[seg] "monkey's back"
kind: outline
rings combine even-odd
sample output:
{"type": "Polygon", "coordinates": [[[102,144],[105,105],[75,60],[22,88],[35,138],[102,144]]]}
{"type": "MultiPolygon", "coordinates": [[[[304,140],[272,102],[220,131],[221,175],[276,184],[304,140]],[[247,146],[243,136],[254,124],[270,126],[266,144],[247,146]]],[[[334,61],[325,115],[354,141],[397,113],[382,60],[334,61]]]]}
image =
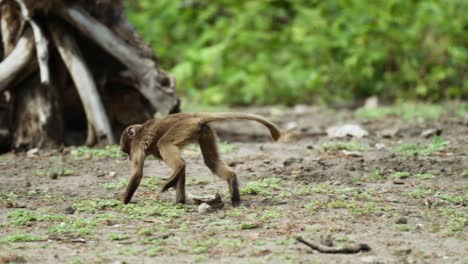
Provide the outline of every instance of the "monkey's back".
{"type": "Polygon", "coordinates": [[[198,137],[198,132],[200,128],[200,119],[197,114],[185,113],[177,113],[158,119],[154,119],[147,121],[144,125],[144,129],[142,132],[142,138],[144,141],[151,142],[148,150],[151,152],[157,153],[156,157],[161,158],[159,152],[158,145],[161,141],[161,139],[168,144],[173,144],[180,147],[194,142],[198,137]]]}

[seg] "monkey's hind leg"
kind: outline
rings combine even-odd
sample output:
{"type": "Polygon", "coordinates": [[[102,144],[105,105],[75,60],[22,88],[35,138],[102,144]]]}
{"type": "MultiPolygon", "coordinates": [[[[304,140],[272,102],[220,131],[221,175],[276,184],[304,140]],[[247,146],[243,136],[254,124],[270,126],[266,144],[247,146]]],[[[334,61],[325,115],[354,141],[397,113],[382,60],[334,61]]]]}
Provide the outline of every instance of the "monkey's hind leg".
{"type": "Polygon", "coordinates": [[[227,181],[230,190],[232,206],[236,206],[240,205],[241,200],[240,199],[237,177],[235,172],[227,166],[227,164],[220,159],[217,147],[217,139],[216,132],[212,128],[207,125],[203,125],[201,128],[200,135],[198,141],[200,146],[204,161],[207,167],[215,174],[219,177],[227,181]]]}
{"type": "Polygon", "coordinates": [[[160,192],[166,192],[169,188],[174,187],[176,188],[176,203],[185,203],[185,161],[180,157],[179,153],[179,149],[177,146],[160,141],[158,144],[159,151],[163,160],[173,171],[168,180],[164,184],[160,192]]]}

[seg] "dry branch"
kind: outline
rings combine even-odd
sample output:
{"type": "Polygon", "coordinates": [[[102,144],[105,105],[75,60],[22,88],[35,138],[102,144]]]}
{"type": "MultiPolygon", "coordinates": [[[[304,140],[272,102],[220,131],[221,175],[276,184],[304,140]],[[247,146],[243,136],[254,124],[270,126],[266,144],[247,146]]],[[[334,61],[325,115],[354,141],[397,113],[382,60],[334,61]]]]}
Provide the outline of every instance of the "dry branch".
{"type": "Polygon", "coordinates": [[[44,34],[39,26],[35,20],[31,18],[31,14],[23,0],[15,0],[18,5],[19,5],[23,19],[30,24],[33,31],[36,47],[37,60],[39,65],[41,83],[44,85],[50,85],[50,74],[48,62],[49,56],[48,46],[48,42],[44,34]]]}
{"type": "Polygon", "coordinates": [[[362,251],[364,252],[369,251],[372,249],[366,244],[356,244],[346,245],[338,247],[334,247],[323,245],[322,244],[311,241],[307,241],[302,238],[302,237],[298,236],[296,239],[297,241],[302,243],[306,245],[312,249],[316,250],[322,253],[335,254],[341,253],[342,254],[354,254],[362,251]]]}
{"type": "Polygon", "coordinates": [[[168,114],[178,103],[177,95],[174,90],[174,81],[164,73],[159,71],[155,61],[145,57],[137,50],[118,37],[103,24],[91,16],[84,10],[78,7],[68,7],[60,10],[59,15],[62,17],[118,60],[128,68],[135,76],[139,82],[137,88],[158,111],[163,114],[168,114]]]}
{"type": "Polygon", "coordinates": [[[0,63],[0,92],[3,92],[22,72],[24,75],[23,69],[30,63],[33,56],[34,50],[34,44],[33,35],[30,29],[27,29],[20,38],[17,43],[12,52],[8,56],[7,58],[0,63]]]}
{"type": "Polygon", "coordinates": [[[66,31],[62,25],[58,23],[51,23],[49,27],[54,42],[59,52],[61,57],[70,73],[82,102],[86,115],[88,123],[87,145],[95,144],[97,139],[101,139],[102,136],[106,137],[108,145],[115,143],[110,123],[106,113],[92,75],[89,70],[82,56],[79,48],[73,36],[66,32],[66,31]]]}

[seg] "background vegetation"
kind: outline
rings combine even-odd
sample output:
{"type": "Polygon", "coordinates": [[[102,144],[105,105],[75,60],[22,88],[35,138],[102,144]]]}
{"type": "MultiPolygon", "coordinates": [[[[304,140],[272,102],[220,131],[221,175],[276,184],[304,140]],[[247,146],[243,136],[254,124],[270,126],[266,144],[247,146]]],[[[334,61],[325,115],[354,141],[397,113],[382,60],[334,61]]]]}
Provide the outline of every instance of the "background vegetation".
{"type": "Polygon", "coordinates": [[[254,1],[221,0],[217,1],[185,0],[141,0],[129,2],[129,17],[138,30],[155,49],[164,67],[176,76],[180,93],[200,103],[257,104],[290,104],[315,102],[324,103],[357,100],[372,95],[377,95],[385,100],[418,99],[431,101],[468,97],[468,0],[428,0],[424,1],[412,0],[364,1],[359,0],[325,1],[298,0],[254,1]]]}

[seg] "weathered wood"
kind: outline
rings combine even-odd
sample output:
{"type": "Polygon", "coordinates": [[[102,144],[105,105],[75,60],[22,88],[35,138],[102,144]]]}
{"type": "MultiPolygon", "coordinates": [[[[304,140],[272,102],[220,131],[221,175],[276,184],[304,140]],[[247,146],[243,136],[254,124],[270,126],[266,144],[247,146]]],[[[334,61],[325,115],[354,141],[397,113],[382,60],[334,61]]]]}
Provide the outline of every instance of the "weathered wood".
{"type": "Polygon", "coordinates": [[[1,17],[0,21],[1,25],[1,32],[3,48],[3,58],[7,57],[11,53],[15,46],[19,36],[22,31],[24,25],[24,21],[17,13],[12,5],[4,4],[0,6],[0,11],[1,17]]]}
{"type": "Polygon", "coordinates": [[[59,14],[62,17],[88,37],[97,43],[101,47],[108,52],[128,68],[135,76],[139,83],[137,88],[160,113],[167,114],[178,104],[178,99],[174,90],[175,84],[173,79],[167,74],[159,70],[155,61],[145,57],[137,50],[118,37],[102,23],[92,17],[84,10],[78,7],[61,8],[59,14]]]}
{"type": "Polygon", "coordinates": [[[14,114],[13,141],[13,148],[18,149],[27,149],[35,147],[44,148],[54,148],[60,146],[63,141],[63,123],[62,114],[56,92],[53,86],[41,86],[39,74],[34,74],[28,78],[15,88],[14,104],[16,110],[14,114]]]}
{"type": "Polygon", "coordinates": [[[86,115],[88,123],[87,145],[91,145],[95,144],[97,140],[101,143],[113,144],[115,142],[110,123],[98,92],[92,75],[89,71],[78,46],[72,35],[66,32],[65,28],[58,22],[49,23],[49,31],[51,32],[54,43],[58,50],[63,61],[68,69],[71,76],[74,82],[83,105],[86,115]],[[103,143],[102,137],[106,137],[103,143]]]}
{"type": "Polygon", "coordinates": [[[36,49],[37,59],[39,66],[41,82],[44,85],[50,85],[50,74],[48,62],[49,58],[48,43],[47,39],[39,26],[35,20],[31,18],[31,14],[23,0],[15,0],[20,8],[23,19],[27,21],[30,25],[33,31],[36,49]]]}
{"type": "Polygon", "coordinates": [[[30,64],[33,57],[34,51],[34,43],[32,31],[30,29],[26,29],[26,30],[17,42],[15,47],[11,53],[0,63],[0,92],[2,92],[9,87],[12,82],[18,77],[18,75],[24,74],[23,70],[30,64]]]}

